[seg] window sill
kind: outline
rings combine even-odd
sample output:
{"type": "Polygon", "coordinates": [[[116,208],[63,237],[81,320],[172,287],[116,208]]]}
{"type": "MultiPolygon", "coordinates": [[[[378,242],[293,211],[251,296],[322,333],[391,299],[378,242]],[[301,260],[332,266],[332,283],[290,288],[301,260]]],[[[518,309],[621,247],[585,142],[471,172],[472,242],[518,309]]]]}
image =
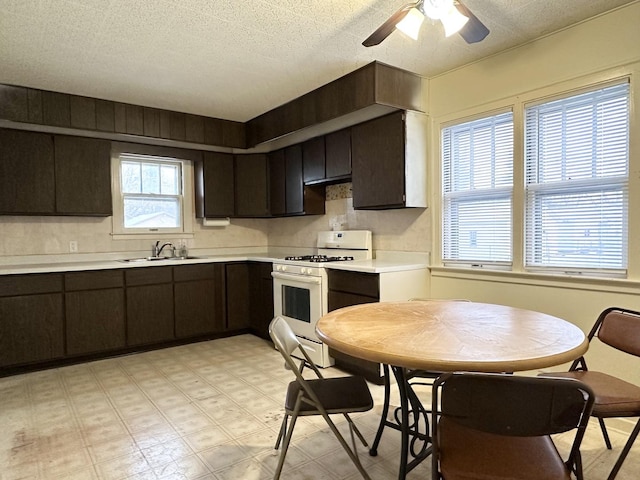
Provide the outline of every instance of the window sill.
{"type": "Polygon", "coordinates": [[[640,284],[640,280],[632,280],[627,278],[591,277],[584,275],[557,274],[534,272],[519,272],[476,268],[434,266],[430,267],[432,277],[465,279],[490,282],[544,286],[548,287],[567,288],[595,291],[620,292],[637,294],[640,284]]]}
{"type": "Polygon", "coordinates": [[[194,233],[173,233],[151,232],[148,233],[112,233],[111,235],[113,240],[121,240],[144,239],[155,239],[159,238],[164,239],[190,239],[194,238],[194,233]]]}

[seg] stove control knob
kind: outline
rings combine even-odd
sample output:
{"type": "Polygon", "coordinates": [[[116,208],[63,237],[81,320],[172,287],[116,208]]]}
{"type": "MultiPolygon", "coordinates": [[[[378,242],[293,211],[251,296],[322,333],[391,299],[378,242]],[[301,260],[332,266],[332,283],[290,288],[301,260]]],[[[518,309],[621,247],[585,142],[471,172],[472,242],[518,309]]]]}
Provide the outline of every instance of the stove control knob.
{"type": "Polygon", "coordinates": [[[301,269],[301,273],[304,274],[306,274],[307,273],[307,269],[303,267],[301,269]]]}

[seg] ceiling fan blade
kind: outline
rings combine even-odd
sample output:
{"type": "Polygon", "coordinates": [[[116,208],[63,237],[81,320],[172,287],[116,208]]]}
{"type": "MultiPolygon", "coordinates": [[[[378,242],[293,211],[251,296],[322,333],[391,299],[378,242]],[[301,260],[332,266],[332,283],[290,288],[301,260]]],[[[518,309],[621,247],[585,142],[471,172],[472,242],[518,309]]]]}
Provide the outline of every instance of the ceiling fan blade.
{"type": "Polygon", "coordinates": [[[406,4],[397,11],[365,40],[361,44],[366,47],[374,46],[379,44],[389,36],[394,30],[397,24],[407,15],[410,10],[422,2],[418,1],[413,3],[406,4]]]}
{"type": "Polygon", "coordinates": [[[454,4],[460,13],[469,18],[469,20],[459,32],[459,33],[467,43],[476,43],[481,41],[489,34],[489,30],[466,6],[459,1],[454,4]]]}

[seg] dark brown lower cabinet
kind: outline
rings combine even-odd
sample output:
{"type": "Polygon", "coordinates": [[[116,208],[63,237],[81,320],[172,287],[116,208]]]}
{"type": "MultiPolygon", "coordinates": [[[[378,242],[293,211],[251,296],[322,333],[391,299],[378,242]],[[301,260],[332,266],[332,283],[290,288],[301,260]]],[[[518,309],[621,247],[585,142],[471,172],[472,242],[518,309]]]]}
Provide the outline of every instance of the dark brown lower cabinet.
{"type": "Polygon", "coordinates": [[[225,269],[223,263],[214,264],[186,265],[174,267],[174,292],[175,330],[176,338],[187,338],[222,332],[224,328],[224,279],[225,269]]]}
{"type": "Polygon", "coordinates": [[[0,277],[0,367],[21,365],[57,359],[64,356],[64,316],[62,286],[62,275],[53,274],[43,275],[9,275],[0,277]]]}
{"type": "Polygon", "coordinates": [[[229,263],[225,265],[226,273],[226,330],[236,330],[250,327],[250,296],[249,279],[250,277],[249,266],[247,262],[240,262],[238,263],[229,263]]]}
{"type": "Polygon", "coordinates": [[[166,342],[174,339],[174,297],[172,267],[150,267],[125,270],[126,292],[127,334],[127,346],[135,346],[166,342]]]}
{"type": "MultiPolygon", "coordinates": [[[[379,287],[379,274],[332,270],[328,270],[328,310],[331,311],[348,306],[369,303],[378,302],[380,298],[379,287]]],[[[380,370],[380,364],[351,356],[330,348],[329,353],[335,360],[337,367],[355,374],[361,375],[373,383],[382,384],[383,380],[380,370]]]]}
{"type": "Polygon", "coordinates": [[[273,304],[273,281],[271,275],[273,264],[264,262],[249,262],[250,292],[250,325],[253,332],[262,338],[269,339],[268,327],[274,315],[273,304]]]}
{"type": "Polygon", "coordinates": [[[117,350],[126,347],[125,308],[125,297],[123,275],[122,270],[97,271],[79,272],[65,274],[65,302],[67,355],[71,356],[104,352],[117,350]]]}

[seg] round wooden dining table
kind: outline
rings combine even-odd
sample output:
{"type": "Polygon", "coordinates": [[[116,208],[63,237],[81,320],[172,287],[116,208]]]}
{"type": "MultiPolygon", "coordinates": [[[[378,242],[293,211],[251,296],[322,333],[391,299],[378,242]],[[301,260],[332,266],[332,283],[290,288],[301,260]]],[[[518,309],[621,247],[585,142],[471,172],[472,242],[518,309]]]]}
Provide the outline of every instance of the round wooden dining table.
{"type": "Polygon", "coordinates": [[[588,341],[582,330],[568,321],[543,313],[500,305],[458,301],[439,301],[380,302],[351,306],[332,311],[319,320],[316,327],[317,336],[332,348],[355,357],[383,364],[385,369],[385,404],[379,429],[370,452],[374,456],[384,427],[389,426],[402,431],[402,442],[399,478],[404,479],[407,473],[430,453],[428,418],[409,381],[415,372],[424,371],[436,372],[465,371],[508,373],[546,368],[569,362],[583,355],[588,350],[588,341]],[[401,405],[396,425],[386,419],[389,402],[389,366],[396,377],[401,405]],[[418,415],[422,415],[425,424],[421,433],[418,429],[418,415]],[[414,451],[415,440],[422,440],[422,447],[414,451]]]}

